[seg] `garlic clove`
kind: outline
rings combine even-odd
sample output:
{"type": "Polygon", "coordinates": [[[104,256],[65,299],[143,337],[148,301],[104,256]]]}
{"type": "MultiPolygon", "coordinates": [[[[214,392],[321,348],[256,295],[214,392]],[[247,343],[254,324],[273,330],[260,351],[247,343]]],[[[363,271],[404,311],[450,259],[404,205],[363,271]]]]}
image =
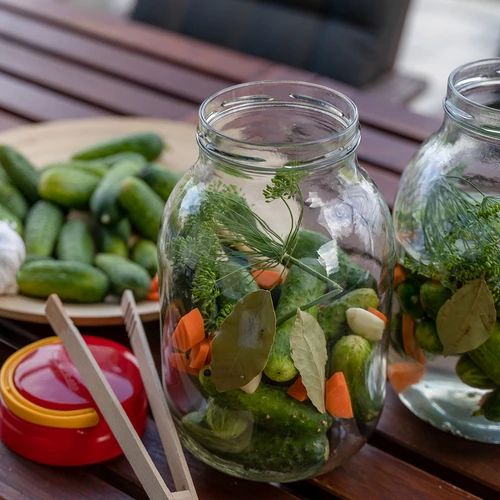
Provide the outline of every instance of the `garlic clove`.
{"type": "Polygon", "coordinates": [[[261,373],[251,380],[249,383],[242,387],[240,387],[241,390],[248,394],[252,394],[256,391],[260,384],[262,376],[262,371],[261,373]]]}
{"type": "Polygon", "coordinates": [[[355,334],[363,337],[368,340],[377,341],[382,339],[385,328],[385,322],[377,316],[362,308],[351,308],[346,311],[347,324],[355,334]]]}

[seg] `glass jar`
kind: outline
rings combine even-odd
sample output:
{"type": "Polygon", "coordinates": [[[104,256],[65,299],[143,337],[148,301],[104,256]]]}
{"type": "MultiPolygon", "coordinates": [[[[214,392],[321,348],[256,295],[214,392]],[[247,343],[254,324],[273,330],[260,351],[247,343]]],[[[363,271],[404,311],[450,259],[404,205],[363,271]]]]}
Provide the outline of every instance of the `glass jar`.
{"type": "Polygon", "coordinates": [[[500,324],[497,320],[500,303],[500,58],[465,64],[450,75],[444,107],[445,115],[442,127],[424,143],[404,173],[395,204],[394,217],[399,267],[395,271],[396,308],[391,335],[395,363],[389,369],[389,377],[404,404],[422,419],[445,431],[474,440],[500,444],[500,324]]]}
{"type": "Polygon", "coordinates": [[[250,83],[226,89],[208,99],[201,107],[197,138],[200,150],[198,161],[180,181],[171,196],[165,212],[159,243],[163,348],[163,377],[168,400],[184,445],[204,462],[231,475],[261,481],[295,481],[332,469],[363,446],[378,420],[385,395],[385,374],[388,339],[384,321],[390,313],[394,251],[392,224],[384,199],[355,158],[360,136],[357,109],[347,97],[327,88],[311,84],[285,81],[250,83]]]}

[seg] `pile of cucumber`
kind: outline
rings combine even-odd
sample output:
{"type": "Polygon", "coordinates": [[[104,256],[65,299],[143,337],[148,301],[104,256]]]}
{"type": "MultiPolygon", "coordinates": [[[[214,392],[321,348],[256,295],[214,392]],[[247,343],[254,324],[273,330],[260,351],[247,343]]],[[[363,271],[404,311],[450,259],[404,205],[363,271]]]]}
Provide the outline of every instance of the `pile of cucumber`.
{"type": "Polygon", "coordinates": [[[54,292],[64,301],[79,303],[95,303],[104,301],[109,294],[120,296],[125,289],[131,289],[137,301],[145,299],[149,291],[152,278],[158,271],[156,243],[165,203],[180,176],[152,162],[160,156],[165,146],[163,139],[155,133],[140,133],[97,144],[76,152],[69,161],[51,164],[37,170],[20,152],[7,145],[0,145],[0,220],[6,221],[23,237],[26,248],[26,259],[18,274],[19,294],[44,299],[54,292]]]}

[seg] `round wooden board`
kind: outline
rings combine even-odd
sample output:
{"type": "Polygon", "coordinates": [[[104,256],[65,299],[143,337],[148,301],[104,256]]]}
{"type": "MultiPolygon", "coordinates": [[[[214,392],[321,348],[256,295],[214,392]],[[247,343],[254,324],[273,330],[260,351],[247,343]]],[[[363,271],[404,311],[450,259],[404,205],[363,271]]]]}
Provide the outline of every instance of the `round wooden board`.
{"type": "MultiPolygon", "coordinates": [[[[35,166],[41,167],[51,162],[67,160],[77,150],[97,142],[123,135],[148,131],[155,131],[164,137],[169,147],[158,161],[174,171],[183,172],[190,168],[196,160],[198,155],[194,126],[180,122],[153,119],[112,117],[103,118],[52,122],[28,126],[0,133],[0,143],[11,145],[27,156],[35,166]]],[[[75,304],[65,304],[66,310],[75,323],[82,326],[103,326],[123,323],[122,314],[118,301],[114,303],[107,303],[83,305],[75,304]]],[[[16,295],[0,297],[0,316],[18,320],[40,323],[47,323],[44,312],[44,301],[16,295]]],[[[143,321],[150,321],[158,319],[159,315],[158,303],[144,301],[138,304],[138,311],[143,321]]]]}

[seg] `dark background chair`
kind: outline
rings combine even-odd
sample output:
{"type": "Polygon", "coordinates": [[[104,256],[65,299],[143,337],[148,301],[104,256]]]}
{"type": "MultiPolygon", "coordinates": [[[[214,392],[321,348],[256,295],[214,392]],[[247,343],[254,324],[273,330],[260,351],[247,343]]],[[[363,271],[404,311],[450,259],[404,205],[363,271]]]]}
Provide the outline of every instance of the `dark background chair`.
{"type": "Polygon", "coordinates": [[[392,67],[395,57],[410,0],[139,0],[132,14],[134,19],[230,48],[322,74],[358,86],[363,86],[373,82],[392,67]]]}

